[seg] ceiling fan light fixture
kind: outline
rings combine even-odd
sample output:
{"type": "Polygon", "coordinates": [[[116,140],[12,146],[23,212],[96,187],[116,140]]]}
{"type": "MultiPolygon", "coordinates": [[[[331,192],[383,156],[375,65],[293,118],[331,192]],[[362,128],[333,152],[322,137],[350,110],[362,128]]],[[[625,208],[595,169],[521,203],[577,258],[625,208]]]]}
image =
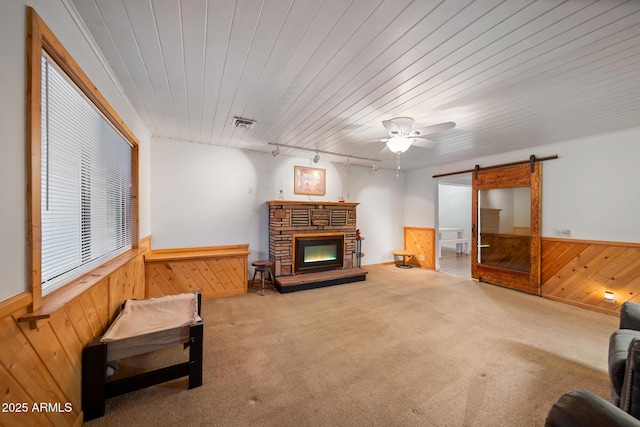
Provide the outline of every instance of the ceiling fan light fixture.
{"type": "Polygon", "coordinates": [[[392,137],[386,142],[387,148],[394,153],[398,154],[406,152],[415,140],[416,139],[408,138],[396,137],[392,137]]]}

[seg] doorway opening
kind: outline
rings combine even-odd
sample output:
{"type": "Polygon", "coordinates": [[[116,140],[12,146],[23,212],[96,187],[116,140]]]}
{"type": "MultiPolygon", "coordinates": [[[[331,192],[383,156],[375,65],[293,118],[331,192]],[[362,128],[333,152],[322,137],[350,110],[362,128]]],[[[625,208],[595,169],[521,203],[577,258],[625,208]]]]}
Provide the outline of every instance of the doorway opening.
{"type": "Polygon", "coordinates": [[[471,268],[472,194],[472,181],[470,176],[449,177],[446,179],[438,182],[438,211],[436,238],[436,255],[440,272],[463,278],[471,278],[471,268]]]}

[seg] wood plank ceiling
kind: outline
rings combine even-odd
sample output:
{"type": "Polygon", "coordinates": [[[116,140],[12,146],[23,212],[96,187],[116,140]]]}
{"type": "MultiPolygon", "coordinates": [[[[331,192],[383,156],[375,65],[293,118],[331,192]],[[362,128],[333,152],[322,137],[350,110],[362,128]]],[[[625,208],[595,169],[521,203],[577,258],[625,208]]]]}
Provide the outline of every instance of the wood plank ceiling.
{"type": "MultiPolygon", "coordinates": [[[[117,0],[70,0],[108,63],[139,117],[154,136],[190,142],[267,152],[275,149],[269,142],[380,159],[384,168],[396,168],[396,158],[377,139],[388,136],[380,121],[402,116],[415,118],[414,129],[445,121],[456,121],[457,127],[429,136],[436,144],[431,148],[412,147],[401,156],[402,169],[412,169],[640,126],[640,1],[606,0],[507,0],[117,0]],[[234,115],[256,121],[250,129],[233,126],[234,115]]],[[[312,153],[283,147],[282,153],[311,157],[312,153]]],[[[343,157],[323,155],[323,160],[344,161],[343,157]]],[[[353,159],[352,164],[372,164],[353,159]]]]}

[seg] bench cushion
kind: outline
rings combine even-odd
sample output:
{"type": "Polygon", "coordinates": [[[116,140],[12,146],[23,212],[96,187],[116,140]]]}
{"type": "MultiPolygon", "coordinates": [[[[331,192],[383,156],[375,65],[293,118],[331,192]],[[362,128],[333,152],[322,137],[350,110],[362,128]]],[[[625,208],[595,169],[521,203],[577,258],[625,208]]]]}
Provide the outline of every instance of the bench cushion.
{"type": "Polygon", "coordinates": [[[198,313],[198,296],[195,292],[147,299],[131,299],[126,301],[123,308],[118,316],[100,340],[102,342],[108,342],[123,339],[194,324],[202,320],[198,313]]]}

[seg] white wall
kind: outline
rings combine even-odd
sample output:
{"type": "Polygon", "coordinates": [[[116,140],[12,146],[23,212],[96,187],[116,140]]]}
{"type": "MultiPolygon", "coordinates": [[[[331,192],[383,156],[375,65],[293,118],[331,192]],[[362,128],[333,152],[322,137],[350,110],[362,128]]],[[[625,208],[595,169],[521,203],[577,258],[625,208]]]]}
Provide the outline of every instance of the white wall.
{"type": "Polygon", "coordinates": [[[572,228],[574,238],[579,239],[630,242],[640,242],[640,225],[637,218],[640,211],[640,166],[640,128],[589,137],[481,158],[471,161],[454,163],[406,172],[404,192],[405,196],[405,223],[412,226],[435,227],[435,211],[434,206],[436,182],[432,175],[470,169],[476,164],[483,166],[526,159],[532,154],[540,157],[555,154],[559,154],[559,159],[543,162],[542,185],[542,236],[555,237],[555,228],[572,228]]]}
{"type": "MultiPolygon", "coordinates": [[[[465,185],[439,183],[438,190],[438,217],[439,219],[438,228],[464,228],[463,237],[471,241],[471,231],[472,187],[465,185]]],[[[443,239],[449,239],[456,238],[456,234],[443,234],[443,239]]],[[[456,244],[443,244],[442,247],[455,248],[456,244]]]]}
{"type": "MultiPolygon", "coordinates": [[[[509,234],[513,233],[514,219],[514,193],[512,188],[502,188],[500,189],[495,189],[480,191],[479,198],[479,202],[480,207],[485,208],[499,209],[499,233],[504,234],[509,234]]],[[[526,205],[531,207],[530,198],[526,205]]]]}
{"type": "Polygon", "coordinates": [[[7,185],[0,186],[0,224],[0,269],[2,276],[0,291],[0,302],[27,290],[26,199],[26,143],[25,129],[26,125],[25,108],[26,86],[25,80],[26,24],[26,5],[32,6],[54,33],[109,102],[140,140],[140,235],[150,234],[149,197],[149,149],[150,137],[147,131],[139,122],[73,19],[64,3],[60,0],[23,1],[19,0],[3,0],[0,16],[0,78],[2,84],[2,98],[0,102],[0,128],[2,132],[2,154],[0,158],[0,180],[7,185]]]}
{"type": "Polygon", "coordinates": [[[151,201],[153,249],[241,244],[250,244],[251,260],[268,258],[268,200],[276,200],[282,187],[285,200],[339,201],[341,190],[346,201],[361,203],[357,208],[357,225],[365,239],[363,243],[363,265],[392,261],[391,250],[403,247],[403,202],[402,197],[403,175],[396,179],[395,172],[382,170],[375,172],[369,167],[352,166],[346,169],[340,164],[320,161],[312,166],[326,169],[326,197],[307,197],[293,194],[294,165],[310,166],[310,159],[281,156],[274,158],[270,154],[247,152],[235,149],[154,138],[152,143],[151,174],[153,184],[151,201]]]}

